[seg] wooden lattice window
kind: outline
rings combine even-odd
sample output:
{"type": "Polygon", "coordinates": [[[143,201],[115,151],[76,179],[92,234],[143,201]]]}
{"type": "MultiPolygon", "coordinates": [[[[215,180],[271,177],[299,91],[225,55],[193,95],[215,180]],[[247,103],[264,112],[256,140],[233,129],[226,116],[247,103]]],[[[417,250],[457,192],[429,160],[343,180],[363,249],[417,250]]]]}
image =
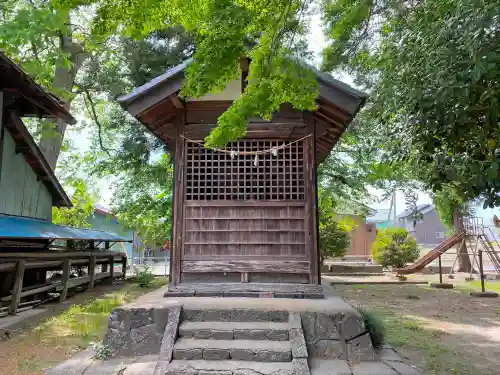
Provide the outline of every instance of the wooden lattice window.
{"type": "Polygon", "coordinates": [[[207,149],[197,143],[186,141],[186,157],[185,196],[187,200],[304,200],[304,145],[303,141],[292,143],[288,141],[260,140],[243,140],[230,144],[227,149],[240,153],[267,150],[282,146],[275,154],[271,153],[259,154],[256,161],[255,155],[245,155],[237,154],[231,158],[231,154],[207,149]]]}

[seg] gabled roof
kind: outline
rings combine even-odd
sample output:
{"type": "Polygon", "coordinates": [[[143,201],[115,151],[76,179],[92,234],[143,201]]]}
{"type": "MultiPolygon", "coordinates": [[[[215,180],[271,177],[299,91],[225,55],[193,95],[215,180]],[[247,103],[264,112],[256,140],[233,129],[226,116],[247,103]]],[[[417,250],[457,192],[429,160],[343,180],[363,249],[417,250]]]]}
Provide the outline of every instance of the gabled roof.
{"type": "Polygon", "coordinates": [[[13,62],[0,51],[0,90],[3,94],[3,123],[15,142],[17,152],[22,153],[26,161],[46,187],[52,197],[54,206],[61,207],[70,207],[72,204],[33,138],[20,118],[34,116],[38,117],[59,118],[69,123],[75,123],[76,121],[63,106],[61,101],[38,85],[13,62]]]}
{"type": "Polygon", "coordinates": [[[413,214],[424,214],[429,212],[433,210],[434,206],[431,204],[421,204],[423,205],[418,205],[415,210],[406,210],[401,213],[402,214],[397,215],[397,218],[405,218],[413,214]]]}
{"type": "Polygon", "coordinates": [[[73,124],[77,122],[64,106],[64,103],[58,98],[37,84],[10,59],[0,50],[0,90],[9,95],[9,108],[14,109],[22,117],[58,118],[69,124],[73,124]]]}
{"type": "MultiPolygon", "coordinates": [[[[118,100],[124,109],[137,119],[156,136],[166,143],[177,136],[176,127],[176,121],[187,113],[191,104],[194,108],[195,104],[183,102],[179,96],[179,92],[185,80],[184,73],[186,68],[193,60],[188,60],[172,68],[149,82],[135,89],[131,93],[121,96],[118,100]]],[[[344,83],[307,65],[310,70],[315,73],[319,87],[319,94],[317,100],[318,109],[312,114],[316,123],[316,139],[318,161],[323,160],[338,140],[367,99],[368,95],[355,89],[344,83]]],[[[224,103],[219,103],[219,110],[223,107],[224,103]]]]}

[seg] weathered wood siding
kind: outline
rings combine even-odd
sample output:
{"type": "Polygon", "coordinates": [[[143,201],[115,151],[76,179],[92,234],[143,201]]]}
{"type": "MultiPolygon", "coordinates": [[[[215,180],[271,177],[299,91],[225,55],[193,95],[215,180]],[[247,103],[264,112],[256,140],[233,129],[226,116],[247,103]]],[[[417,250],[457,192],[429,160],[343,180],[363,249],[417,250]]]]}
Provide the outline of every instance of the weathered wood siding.
{"type": "Polygon", "coordinates": [[[26,162],[21,153],[16,154],[15,144],[8,130],[5,129],[3,144],[2,162],[0,180],[0,213],[25,216],[51,220],[52,197],[41,181],[38,181],[37,176],[26,162]]]}

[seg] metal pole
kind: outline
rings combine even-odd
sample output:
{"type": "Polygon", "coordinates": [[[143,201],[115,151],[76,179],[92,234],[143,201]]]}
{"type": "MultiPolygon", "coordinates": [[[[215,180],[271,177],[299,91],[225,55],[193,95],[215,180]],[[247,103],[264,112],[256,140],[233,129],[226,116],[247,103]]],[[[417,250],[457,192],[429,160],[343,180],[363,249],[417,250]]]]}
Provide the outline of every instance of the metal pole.
{"type": "Polygon", "coordinates": [[[439,273],[439,281],[441,285],[443,283],[442,276],[442,269],[441,254],[440,254],[438,259],[439,273]]]}
{"type": "Polygon", "coordinates": [[[479,265],[480,269],[481,285],[482,291],[484,294],[485,290],[484,280],[483,265],[483,251],[481,250],[479,250],[479,265]]]}

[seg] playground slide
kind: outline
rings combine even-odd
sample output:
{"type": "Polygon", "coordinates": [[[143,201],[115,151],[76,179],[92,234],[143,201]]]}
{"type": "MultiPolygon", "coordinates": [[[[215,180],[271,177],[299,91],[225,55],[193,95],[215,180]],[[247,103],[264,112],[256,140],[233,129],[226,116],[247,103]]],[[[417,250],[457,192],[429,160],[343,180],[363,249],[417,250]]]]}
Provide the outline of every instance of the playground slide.
{"type": "Polygon", "coordinates": [[[445,252],[464,239],[465,235],[465,231],[463,231],[454,234],[438,245],[434,249],[430,251],[425,255],[417,260],[412,264],[404,268],[396,268],[392,270],[398,273],[396,274],[402,275],[415,273],[420,271],[426,266],[439,257],[439,255],[445,252]]]}

